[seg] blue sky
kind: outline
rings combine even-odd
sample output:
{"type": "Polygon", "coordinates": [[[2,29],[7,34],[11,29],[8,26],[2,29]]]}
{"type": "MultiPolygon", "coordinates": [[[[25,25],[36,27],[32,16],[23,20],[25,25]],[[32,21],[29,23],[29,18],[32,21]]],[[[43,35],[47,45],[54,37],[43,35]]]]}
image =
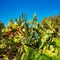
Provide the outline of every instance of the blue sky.
{"type": "Polygon", "coordinates": [[[0,0],[0,20],[5,24],[7,24],[10,18],[12,18],[14,21],[15,16],[17,19],[19,17],[21,13],[26,13],[27,15],[27,20],[32,19],[33,18],[33,14],[36,13],[39,19],[37,20],[41,20],[45,17],[53,16],[58,15],[60,14],[60,0],[0,0]]]}

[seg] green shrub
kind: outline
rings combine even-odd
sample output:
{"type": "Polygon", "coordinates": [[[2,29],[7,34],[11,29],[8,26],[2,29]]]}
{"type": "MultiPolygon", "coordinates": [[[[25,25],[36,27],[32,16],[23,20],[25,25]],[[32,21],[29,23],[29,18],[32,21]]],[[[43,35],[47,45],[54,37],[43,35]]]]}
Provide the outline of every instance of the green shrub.
{"type": "Polygon", "coordinates": [[[3,26],[2,22],[1,24],[0,22],[0,28],[1,26],[0,33],[0,58],[3,58],[5,60],[60,60],[60,17],[58,16],[51,17],[47,18],[44,18],[41,23],[39,22],[37,22],[37,16],[35,12],[33,19],[28,21],[29,22],[26,22],[26,18],[25,15],[22,15],[21,18],[17,19],[16,22],[13,22],[11,18],[10,21],[8,24],[9,25],[3,26]]]}

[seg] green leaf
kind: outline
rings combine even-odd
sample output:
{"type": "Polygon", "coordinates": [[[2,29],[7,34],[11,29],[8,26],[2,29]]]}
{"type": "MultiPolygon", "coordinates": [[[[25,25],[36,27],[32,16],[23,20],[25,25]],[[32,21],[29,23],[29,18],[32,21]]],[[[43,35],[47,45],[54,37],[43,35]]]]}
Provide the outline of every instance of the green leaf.
{"type": "Polygon", "coordinates": [[[54,42],[55,41],[57,47],[60,47],[60,38],[55,38],[54,42]]]}
{"type": "Polygon", "coordinates": [[[9,40],[7,44],[11,46],[14,46],[15,44],[16,43],[12,40],[10,40],[10,42],[9,40]]]}
{"type": "Polygon", "coordinates": [[[16,55],[16,60],[21,60],[21,57],[19,53],[16,55]]]}
{"type": "Polygon", "coordinates": [[[29,60],[33,60],[34,57],[36,52],[33,48],[27,47],[29,46],[24,45],[24,48],[26,52],[28,55],[29,60]]]}
{"type": "Polygon", "coordinates": [[[38,60],[50,60],[50,57],[46,56],[47,55],[42,54],[39,58],[38,60]]]}
{"type": "Polygon", "coordinates": [[[37,20],[37,16],[35,12],[34,15],[33,19],[34,21],[37,20]]]}
{"type": "Polygon", "coordinates": [[[45,43],[49,37],[48,33],[47,35],[46,32],[44,32],[41,36],[41,44],[39,48],[39,49],[42,48],[45,43]]]}
{"type": "Polygon", "coordinates": [[[29,58],[27,54],[25,53],[24,52],[21,58],[21,60],[29,60],[29,58]]]}
{"type": "Polygon", "coordinates": [[[28,20],[30,21],[27,23],[32,24],[35,22],[33,20],[28,20]]]}
{"type": "Polygon", "coordinates": [[[31,53],[36,51],[32,48],[25,45],[24,44],[24,48],[27,53],[31,53]]]}
{"type": "Polygon", "coordinates": [[[52,60],[60,60],[60,58],[54,57],[53,56],[52,60]]]}
{"type": "Polygon", "coordinates": [[[6,44],[2,43],[1,45],[0,43],[0,48],[5,48],[6,46],[6,44]]]}
{"type": "Polygon", "coordinates": [[[14,38],[14,42],[16,43],[19,43],[23,37],[20,33],[19,37],[17,34],[14,38]]]}
{"type": "Polygon", "coordinates": [[[21,43],[24,44],[30,44],[31,39],[29,39],[23,38],[22,40],[21,38],[21,43]]]}
{"type": "Polygon", "coordinates": [[[52,57],[56,56],[55,53],[56,52],[54,52],[50,49],[51,50],[47,49],[47,46],[44,46],[43,51],[42,53],[48,56],[52,57]]]}
{"type": "Polygon", "coordinates": [[[40,60],[39,59],[41,55],[41,51],[37,51],[35,54],[34,58],[32,59],[36,60],[40,60]]]}

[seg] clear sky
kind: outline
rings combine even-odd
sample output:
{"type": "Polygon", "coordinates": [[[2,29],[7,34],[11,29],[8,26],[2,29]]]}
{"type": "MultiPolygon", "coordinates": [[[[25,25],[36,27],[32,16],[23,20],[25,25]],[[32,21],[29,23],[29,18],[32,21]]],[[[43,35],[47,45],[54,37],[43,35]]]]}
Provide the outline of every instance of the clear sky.
{"type": "Polygon", "coordinates": [[[0,19],[3,23],[4,21],[4,24],[7,24],[10,18],[14,18],[13,19],[16,17],[17,19],[19,17],[21,13],[26,13],[27,15],[28,20],[27,18],[28,21],[30,19],[33,18],[33,15],[35,11],[39,19],[37,20],[41,20],[45,17],[53,16],[58,15],[60,14],[60,0],[0,0],[0,19]]]}

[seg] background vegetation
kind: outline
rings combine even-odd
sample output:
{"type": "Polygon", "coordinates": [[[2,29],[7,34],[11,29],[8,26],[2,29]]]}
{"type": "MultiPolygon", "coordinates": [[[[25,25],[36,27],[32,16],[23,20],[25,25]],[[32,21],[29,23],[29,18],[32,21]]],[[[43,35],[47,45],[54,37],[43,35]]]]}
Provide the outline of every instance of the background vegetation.
{"type": "Polygon", "coordinates": [[[14,23],[12,19],[11,18],[7,26],[3,26],[5,25],[0,21],[0,58],[3,58],[5,60],[60,60],[60,16],[56,16],[47,18],[44,18],[41,22],[37,22],[37,18],[38,19],[36,14],[35,12],[33,19],[28,21],[27,23],[26,20],[26,16],[27,15],[23,14],[17,19],[16,18],[14,23]]]}

